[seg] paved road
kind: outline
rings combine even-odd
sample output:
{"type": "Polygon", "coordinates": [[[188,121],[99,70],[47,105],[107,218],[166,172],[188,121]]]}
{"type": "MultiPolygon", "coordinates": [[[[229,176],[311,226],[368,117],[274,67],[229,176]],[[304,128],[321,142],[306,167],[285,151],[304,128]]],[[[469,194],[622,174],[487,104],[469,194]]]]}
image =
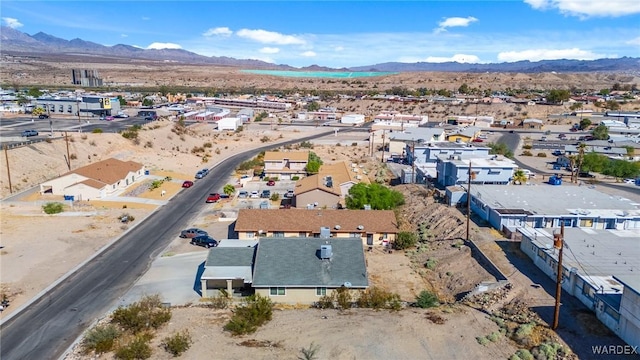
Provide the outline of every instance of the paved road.
{"type": "MultiPolygon", "coordinates": [[[[58,359],[93,321],[104,314],[117,299],[123,295],[148,269],[152,261],[175,237],[178,230],[188,225],[189,221],[199,213],[204,204],[203,200],[210,190],[222,188],[228,177],[239,163],[252,157],[255,153],[274,147],[273,144],[261,148],[238,154],[224,161],[213,169],[210,175],[198,182],[191,188],[180,193],[169,201],[168,205],[163,207],[135,227],[106,250],[27,307],[22,311],[0,325],[0,358],[4,360],[23,359],[58,359]]],[[[295,143],[331,134],[333,130],[321,134],[302,138],[279,144],[295,143]]]]}

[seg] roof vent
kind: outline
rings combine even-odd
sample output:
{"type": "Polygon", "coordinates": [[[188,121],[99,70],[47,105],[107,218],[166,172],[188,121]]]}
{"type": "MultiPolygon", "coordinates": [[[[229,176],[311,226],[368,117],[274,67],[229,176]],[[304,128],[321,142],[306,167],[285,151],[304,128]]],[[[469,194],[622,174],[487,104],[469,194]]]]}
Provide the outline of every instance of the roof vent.
{"type": "Polygon", "coordinates": [[[320,255],[321,259],[331,259],[332,255],[332,246],[328,244],[326,244],[320,246],[320,255]]]}
{"type": "Polygon", "coordinates": [[[364,228],[364,226],[362,225],[358,225],[357,228],[359,230],[363,230],[364,228]]]}
{"type": "Polygon", "coordinates": [[[350,282],[346,282],[342,285],[347,288],[353,287],[352,286],[352,284],[350,282]]]}
{"type": "Polygon", "coordinates": [[[335,229],[338,230],[340,230],[341,226],[339,225],[335,225],[335,229]]]}

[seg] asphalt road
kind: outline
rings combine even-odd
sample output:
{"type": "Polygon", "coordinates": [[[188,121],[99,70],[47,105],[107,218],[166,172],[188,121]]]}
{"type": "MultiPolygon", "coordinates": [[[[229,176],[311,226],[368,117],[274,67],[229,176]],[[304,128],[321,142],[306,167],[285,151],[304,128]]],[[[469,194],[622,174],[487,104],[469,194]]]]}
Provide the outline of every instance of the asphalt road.
{"type": "MultiPolygon", "coordinates": [[[[215,167],[207,177],[198,181],[192,188],[182,191],[152,215],[140,223],[102,253],[34,302],[22,311],[3,323],[0,328],[0,358],[4,360],[23,359],[58,359],[93,321],[104,314],[148,269],[152,261],[202,209],[207,194],[223,187],[228,175],[234,170],[239,163],[250,158],[260,151],[274,148],[272,144],[258,149],[234,155],[215,167]]],[[[296,143],[334,133],[329,130],[321,134],[297,139],[279,144],[296,143]]]]}
{"type": "Polygon", "coordinates": [[[79,120],[76,118],[58,118],[42,119],[34,118],[32,122],[31,117],[17,117],[19,118],[0,119],[0,136],[6,136],[11,137],[20,136],[24,130],[35,130],[39,132],[39,136],[33,138],[39,138],[48,137],[53,129],[54,133],[68,131],[75,131],[90,132],[98,128],[102,129],[105,132],[115,133],[134,125],[142,125],[149,122],[140,117],[133,117],[109,121],[99,120],[99,118],[83,118],[79,120]]]}

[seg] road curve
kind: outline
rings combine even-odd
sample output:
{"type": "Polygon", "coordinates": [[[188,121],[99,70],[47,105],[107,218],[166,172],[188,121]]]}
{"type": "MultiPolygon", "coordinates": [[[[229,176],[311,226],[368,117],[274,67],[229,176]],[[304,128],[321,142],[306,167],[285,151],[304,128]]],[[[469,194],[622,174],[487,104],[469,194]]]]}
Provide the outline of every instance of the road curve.
{"type": "Polygon", "coordinates": [[[189,221],[197,215],[205,204],[204,199],[209,192],[223,187],[226,180],[239,163],[250,158],[260,151],[287,144],[292,144],[332,134],[332,130],[326,132],[281,143],[267,145],[260,148],[237,154],[223,161],[212,169],[210,175],[196,183],[193,187],[178,194],[164,206],[144,220],[100,254],[20,312],[2,324],[0,328],[0,358],[4,360],[33,359],[58,359],[81,334],[97,318],[104,315],[125,292],[147,271],[155,257],[177,236],[178,230],[188,225],[189,221]]]}

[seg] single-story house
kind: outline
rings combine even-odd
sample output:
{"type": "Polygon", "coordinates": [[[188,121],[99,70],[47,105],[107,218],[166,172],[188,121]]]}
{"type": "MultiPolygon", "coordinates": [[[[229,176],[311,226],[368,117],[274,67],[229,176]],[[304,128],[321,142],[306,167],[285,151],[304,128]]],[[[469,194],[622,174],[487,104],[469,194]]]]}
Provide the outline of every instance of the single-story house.
{"type": "Polygon", "coordinates": [[[345,287],[353,291],[361,291],[367,289],[369,285],[363,246],[359,239],[347,239],[313,238],[261,238],[256,252],[253,279],[253,286],[255,293],[269,298],[274,302],[294,304],[308,304],[316,302],[324,296],[329,295],[338,288],[345,287]]]}
{"type": "Polygon", "coordinates": [[[319,170],[318,174],[311,175],[297,181],[294,190],[294,203],[297,208],[307,208],[311,203],[314,207],[327,208],[337,208],[341,205],[343,205],[343,201],[352,186],[360,182],[369,184],[370,182],[367,176],[360,173],[361,170],[354,163],[350,168],[346,162],[343,161],[331,164],[323,164],[319,170]]]}
{"type": "Polygon", "coordinates": [[[538,119],[528,118],[529,119],[524,119],[522,124],[523,128],[530,129],[540,129],[542,128],[544,123],[543,120],[538,119]]]}
{"type": "Polygon", "coordinates": [[[480,128],[470,126],[465,128],[461,128],[454,132],[447,135],[446,136],[447,141],[452,142],[461,142],[463,143],[470,142],[478,136],[481,132],[480,128]]]}
{"type": "Polygon", "coordinates": [[[144,165],[131,161],[122,161],[114,158],[110,158],[70,171],[57,178],[44,182],[40,186],[40,194],[46,194],[74,196],[74,200],[83,200],[98,199],[106,197],[126,188],[144,176],[144,165]]]}
{"type": "Polygon", "coordinates": [[[291,177],[296,176],[302,177],[306,175],[306,171],[305,169],[308,162],[309,153],[305,151],[266,151],[264,157],[264,173],[266,177],[276,177],[282,180],[285,179],[291,179],[291,177]]]}
{"type": "Polygon", "coordinates": [[[253,279],[253,270],[255,251],[258,242],[245,240],[228,239],[220,242],[218,247],[210,248],[207,258],[204,265],[204,271],[200,277],[202,297],[212,297],[217,296],[216,290],[221,289],[225,289],[230,297],[236,292],[242,292],[252,285],[253,279]]]}
{"type": "Polygon", "coordinates": [[[235,224],[234,230],[237,234],[239,239],[255,239],[259,237],[318,237],[324,232],[328,232],[331,238],[356,238],[368,245],[381,245],[395,241],[398,231],[398,226],[394,211],[388,210],[337,210],[319,209],[240,209],[235,224]]]}

